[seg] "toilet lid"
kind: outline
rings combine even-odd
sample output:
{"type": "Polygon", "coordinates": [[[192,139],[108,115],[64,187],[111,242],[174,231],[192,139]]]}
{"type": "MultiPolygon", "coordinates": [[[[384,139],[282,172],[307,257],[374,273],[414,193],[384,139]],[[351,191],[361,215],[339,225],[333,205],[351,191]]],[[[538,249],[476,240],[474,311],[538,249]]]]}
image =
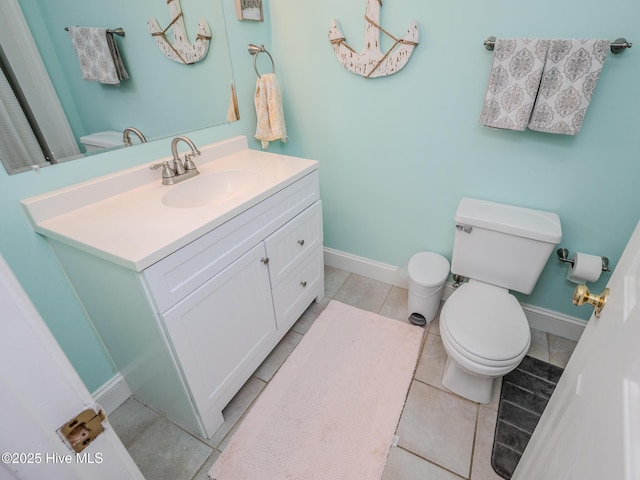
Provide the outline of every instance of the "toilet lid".
{"type": "Polygon", "coordinates": [[[528,347],[530,340],[529,326],[521,306],[515,297],[506,290],[498,287],[474,282],[461,285],[449,298],[446,302],[441,315],[441,325],[447,332],[449,337],[461,349],[477,357],[493,361],[501,361],[515,358],[522,354],[528,347]]]}

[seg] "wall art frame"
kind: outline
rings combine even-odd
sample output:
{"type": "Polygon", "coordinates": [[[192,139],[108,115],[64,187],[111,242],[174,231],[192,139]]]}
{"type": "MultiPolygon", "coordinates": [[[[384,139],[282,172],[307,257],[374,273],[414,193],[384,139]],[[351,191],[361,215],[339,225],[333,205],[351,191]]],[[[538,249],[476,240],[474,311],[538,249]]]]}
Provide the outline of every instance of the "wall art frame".
{"type": "Polygon", "coordinates": [[[258,21],[260,22],[264,21],[262,2],[262,0],[235,0],[237,17],[239,21],[240,20],[258,21]]]}

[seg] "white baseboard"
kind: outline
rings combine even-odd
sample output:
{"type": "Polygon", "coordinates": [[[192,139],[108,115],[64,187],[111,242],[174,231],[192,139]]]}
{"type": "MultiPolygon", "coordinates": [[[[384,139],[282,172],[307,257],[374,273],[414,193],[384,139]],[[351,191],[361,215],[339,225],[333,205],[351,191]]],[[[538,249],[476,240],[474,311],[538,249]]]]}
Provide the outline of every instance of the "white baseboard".
{"type": "Polygon", "coordinates": [[[526,304],[522,304],[523,309],[531,327],[535,329],[572,340],[578,341],[588,323],[584,320],[557,312],[531,305],[526,304]]]}
{"type": "Polygon", "coordinates": [[[404,288],[408,288],[408,274],[406,266],[400,268],[336,250],[324,246],[324,261],[326,265],[333,267],[386,283],[404,288]]]}
{"type": "Polygon", "coordinates": [[[103,408],[108,415],[114,411],[130,397],[132,396],[132,392],[124,377],[119,373],[93,393],[94,400],[103,408]]]}
{"type": "MultiPolygon", "coordinates": [[[[403,288],[408,288],[409,280],[407,266],[397,267],[325,247],[324,252],[324,259],[326,265],[340,269],[386,283],[403,288]]],[[[586,325],[585,321],[581,319],[550,310],[527,304],[521,304],[531,327],[551,334],[577,341],[580,337],[586,325]]],[[[449,281],[445,286],[443,294],[443,301],[447,299],[455,290],[449,281]]]]}

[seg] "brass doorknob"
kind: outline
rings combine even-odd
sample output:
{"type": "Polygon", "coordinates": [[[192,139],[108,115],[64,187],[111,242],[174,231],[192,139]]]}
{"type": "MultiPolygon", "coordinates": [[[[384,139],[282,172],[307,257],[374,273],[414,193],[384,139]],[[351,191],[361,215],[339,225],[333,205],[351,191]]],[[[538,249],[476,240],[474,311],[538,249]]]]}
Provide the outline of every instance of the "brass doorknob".
{"type": "Polygon", "coordinates": [[[601,294],[592,294],[588,289],[586,285],[582,284],[576,287],[573,297],[573,303],[578,306],[580,306],[586,303],[591,304],[594,308],[595,316],[599,317],[608,297],[610,291],[609,288],[605,288],[601,294]]]}

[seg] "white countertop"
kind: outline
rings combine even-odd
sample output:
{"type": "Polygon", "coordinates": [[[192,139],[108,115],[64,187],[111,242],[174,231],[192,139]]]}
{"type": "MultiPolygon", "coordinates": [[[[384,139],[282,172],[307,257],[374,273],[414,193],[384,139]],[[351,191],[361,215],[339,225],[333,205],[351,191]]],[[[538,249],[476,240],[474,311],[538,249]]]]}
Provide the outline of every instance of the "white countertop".
{"type": "MultiPolygon", "coordinates": [[[[153,162],[24,200],[21,203],[35,231],[43,235],[139,272],[215,228],[318,168],[318,162],[301,158],[250,150],[245,136],[234,138],[199,148],[203,155],[194,159],[201,174],[173,186],[161,185],[161,170],[150,171],[149,166],[153,162]],[[183,186],[207,173],[238,169],[247,169],[259,173],[259,179],[246,191],[222,203],[189,208],[175,208],[166,206],[162,201],[163,195],[173,188],[183,186]]],[[[171,160],[170,155],[157,161],[171,160]]]]}

